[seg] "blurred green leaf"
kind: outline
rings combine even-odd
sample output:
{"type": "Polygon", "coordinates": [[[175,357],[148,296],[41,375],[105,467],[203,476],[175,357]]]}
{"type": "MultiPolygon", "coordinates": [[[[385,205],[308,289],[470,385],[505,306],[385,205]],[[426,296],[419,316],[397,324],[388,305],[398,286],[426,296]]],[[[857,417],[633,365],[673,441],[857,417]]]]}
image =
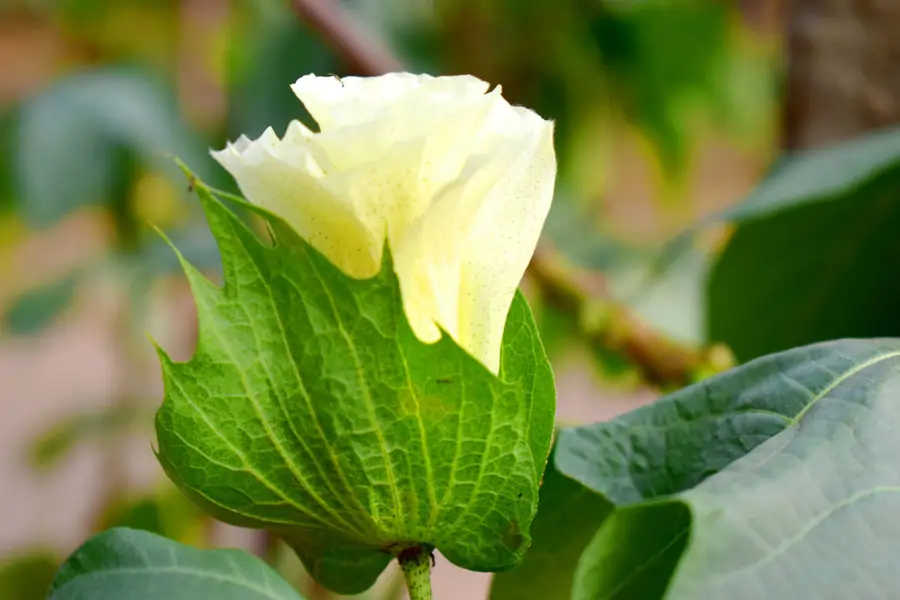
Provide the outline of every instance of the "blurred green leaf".
{"type": "Polygon", "coordinates": [[[590,23],[593,36],[613,83],[612,91],[631,119],[641,127],[654,142],[664,168],[670,173],[677,174],[685,169],[691,132],[686,120],[692,117],[689,110],[705,104],[710,110],[714,104],[723,60],[733,51],[729,41],[729,7],[724,3],[633,2],[610,2],[603,4],[605,10],[590,23]]]}
{"type": "Polygon", "coordinates": [[[163,515],[160,504],[153,498],[147,497],[129,501],[121,499],[107,507],[103,516],[104,525],[101,530],[113,527],[123,527],[155,533],[165,536],[163,520],[163,515]]]}
{"type": "Polygon", "coordinates": [[[13,136],[15,120],[11,111],[2,111],[0,115],[0,218],[7,211],[13,209],[15,205],[13,190],[12,156],[14,143],[13,136]]]}
{"type": "Polygon", "coordinates": [[[667,598],[666,590],[687,544],[691,518],[690,512],[686,506],[677,502],[639,504],[618,508],[602,525],[585,549],[576,567],[571,600],[593,600],[600,598],[611,600],[652,600],[667,598]]]}
{"type": "Polygon", "coordinates": [[[95,529],[100,531],[117,527],[123,527],[151,532],[184,543],[202,543],[207,517],[196,505],[171,485],[168,484],[148,494],[136,497],[123,490],[121,496],[114,497],[103,509],[95,529]]]}
{"type": "Polygon", "coordinates": [[[769,174],[746,199],[724,213],[723,218],[737,222],[769,216],[808,204],[814,204],[841,198],[859,189],[900,162],[900,128],[891,128],[823,148],[803,151],[776,160],[769,174]]]}
{"type": "Polygon", "coordinates": [[[25,292],[15,299],[12,304],[2,316],[2,329],[14,335],[26,336],[38,333],[53,322],[56,317],[69,306],[74,297],[76,287],[80,279],[80,273],[74,273],[42,286],[25,292]]]}
{"type": "Polygon", "coordinates": [[[0,600],[44,600],[59,564],[57,558],[49,553],[30,553],[8,558],[0,565],[0,600]]]}
{"type": "MultiPolygon", "coordinates": [[[[208,227],[204,223],[167,231],[166,236],[182,253],[185,259],[202,271],[221,271],[221,260],[218,247],[208,227]]],[[[158,235],[145,244],[140,253],[134,257],[122,257],[126,260],[132,259],[131,268],[139,269],[148,276],[166,275],[175,272],[181,273],[181,266],[176,256],[174,256],[168,243],[158,235]]]]}
{"type": "Polygon", "coordinates": [[[574,264],[583,268],[596,271],[606,271],[627,263],[632,263],[645,257],[647,253],[633,246],[614,238],[598,228],[598,218],[565,193],[557,192],[542,234],[547,239],[574,264]]]}
{"type": "Polygon", "coordinates": [[[895,518],[900,477],[895,466],[899,447],[895,433],[900,424],[900,339],[832,341],[769,355],[670,395],[654,403],[610,421],[561,431],[555,458],[556,469],[604,496],[617,506],[579,559],[572,599],[618,598],[667,599],[726,598],[742,599],[845,598],[888,598],[900,582],[890,558],[900,552],[900,531],[895,518]]]}
{"type": "Polygon", "coordinates": [[[19,109],[15,158],[15,175],[24,214],[35,226],[48,226],[78,207],[108,202],[120,183],[117,178],[129,174],[129,161],[138,161],[183,181],[183,176],[164,154],[171,153],[193,160],[202,176],[210,171],[211,160],[205,154],[203,147],[180,117],[170,90],[141,72],[122,69],[102,68],[68,76],[56,81],[50,88],[25,102],[19,109]]]}
{"type": "MultiPolygon", "coordinates": [[[[315,125],[306,108],[289,88],[300,76],[311,73],[322,75],[341,72],[341,65],[330,49],[299,22],[291,13],[287,10],[283,18],[266,20],[248,35],[246,45],[234,50],[242,55],[233,57],[235,64],[230,83],[231,105],[228,127],[230,139],[235,139],[242,134],[252,138],[258,137],[270,125],[279,136],[283,135],[290,121],[298,119],[315,129],[315,125]]],[[[187,164],[193,164],[184,157],[187,164]]]]}
{"type": "Polygon", "coordinates": [[[706,341],[705,325],[706,307],[706,286],[711,261],[708,254],[693,248],[676,256],[664,271],[656,272],[654,258],[638,260],[620,264],[605,273],[613,297],[629,307],[649,324],[673,340],[699,347],[706,341]]]}
{"type": "Polygon", "coordinates": [[[818,151],[807,152],[781,161],[771,175],[742,203],[724,215],[739,226],[713,267],[708,288],[708,326],[710,340],[729,344],[739,359],[745,360],[771,352],[825,339],[900,335],[900,315],[893,300],[900,285],[900,251],[900,202],[900,130],[894,129],[818,151]]]}
{"type": "Polygon", "coordinates": [[[580,555],[612,508],[611,504],[598,494],[578,483],[562,475],[554,468],[551,454],[540,491],[539,508],[537,516],[532,526],[532,545],[522,562],[512,570],[495,574],[491,588],[490,600],[520,600],[524,598],[539,598],[543,600],[570,600],[574,573],[580,555]]]}
{"type": "Polygon", "coordinates": [[[237,550],[198,550],[145,531],[118,528],[100,534],[90,539],[65,562],[54,579],[49,600],[158,600],[163,598],[167,600],[303,600],[274,570],[258,558],[237,550]]]}
{"type": "Polygon", "coordinates": [[[86,205],[102,203],[110,187],[116,165],[120,158],[116,147],[89,118],[68,116],[74,113],[67,98],[51,93],[36,98],[25,105],[20,112],[16,176],[22,210],[27,219],[36,226],[47,226],[61,218],[70,211],[86,205]]]}
{"type": "Polygon", "coordinates": [[[143,424],[150,430],[153,418],[153,413],[148,404],[139,402],[131,402],[124,404],[116,404],[90,411],[77,413],[65,419],[40,436],[31,444],[31,461],[34,466],[42,469],[51,468],[67,455],[78,444],[90,439],[102,439],[119,434],[128,429],[143,424]]]}
{"type": "MultiPolygon", "coordinates": [[[[710,263],[709,255],[688,244],[664,248],[663,254],[627,244],[598,229],[592,216],[563,195],[563,201],[554,204],[542,235],[575,266],[601,274],[612,298],[627,306],[649,324],[679,342],[700,346],[705,340],[706,284],[710,263]]],[[[621,373],[631,362],[614,353],[596,353],[599,362],[606,373],[621,373]]],[[[549,315],[549,319],[539,315],[539,325],[543,333],[548,326],[561,330],[562,320],[549,315]]],[[[577,323],[578,315],[559,315],[577,323]]],[[[548,312],[543,306],[537,314],[548,312]]]]}
{"type": "Polygon", "coordinates": [[[569,348],[570,344],[580,340],[580,331],[577,317],[571,311],[540,298],[532,306],[536,324],[540,333],[542,343],[551,363],[569,348]]]}

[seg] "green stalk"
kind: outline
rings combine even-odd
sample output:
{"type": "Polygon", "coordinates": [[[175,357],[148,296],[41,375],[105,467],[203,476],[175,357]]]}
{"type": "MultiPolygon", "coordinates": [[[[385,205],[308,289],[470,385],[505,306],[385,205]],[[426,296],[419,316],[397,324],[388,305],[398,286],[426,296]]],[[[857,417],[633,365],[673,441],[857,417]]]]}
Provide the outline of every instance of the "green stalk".
{"type": "Polygon", "coordinates": [[[430,576],[432,559],[431,552],[425,548],[416,546],[404,550],[396,557],[404,574],[409,594],[410,600],[432,600],[432,596],[430,576]]]}

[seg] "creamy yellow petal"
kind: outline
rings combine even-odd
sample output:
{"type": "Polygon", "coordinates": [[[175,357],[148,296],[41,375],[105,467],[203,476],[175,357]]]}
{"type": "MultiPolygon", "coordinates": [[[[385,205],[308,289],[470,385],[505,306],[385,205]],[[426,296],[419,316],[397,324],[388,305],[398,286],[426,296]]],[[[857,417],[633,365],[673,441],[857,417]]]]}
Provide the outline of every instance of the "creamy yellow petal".
{"type": "MultiPolygon", "coordinates": [[[[427,75],[415,75],[407,73],[391,73],[376,77],[347,77],[340,80],[331,76],[305,75],[292,85],[292,89],[319,125],[320,131],[326,132],[338,127],[346,127],[368,122],[382,120],[398,115],[398,102],[409,106],[412,101],[427,102],[424,106],[443,104],[453,105],[458,99],[482,95],[490,85],[468,75],[438,78],[427,75]]],[[[409,118],[423,112],[421,109],[404,117],[409,118]]],[[[393,125],[402,125],[396,121],[393,125]]]]}
{"type": "MultiPolygon", "coordinates": [[[[412,229],[396,251],[395,265],[403,291],[404,308],[417,335],[423,339],[434,339],[437,324],[450,334],[464,348],[494,372],[498,372],[503,329],[512,298],[535,248],[552,199],[556,165],[552,144],[552,124],[539,119],[525,123],[531,133],[527,138],[496,139],[488,154],[473,157],[459,182],[447,190],[412,229]]],[[[523,127],[522,116],[512,112],[516,127],[523,127]]]]}
{"type": "MultiPolygon", "coordinates": [[[[448,121],[466,120],[473,111],[480,114],[486,102],[483,91],[487,84],[480,86],[477,93],[470,93],[469,87],[449,84],[443,79],[430,78],[426,83],[411,90],[408,94],[393,101],[374,114],[368,114],[363,99],[353,98],[347,101],[353,114],[344,119],[340,127],[323,128],[321,133],[313,136],[310,141],[317,158],[326,171],[354,169],[366,163],[381,160],[381,154],[393,145],[433,136],[435,130],[447,129],[448,121]]],[[[333,115],[310,109],[315,118],[331,119],[333,115]]],[[[457,140],[464,139],[464,129],[451,139],[457,140]]]]}
{"type": "MultiPolygon", "coordinates": [[[[326,172],[321,183],[334,195],[350,202],[356,214],[373,228],[383,225],[393,248],[409,226],[428,210],[435,196],[443,187],[456,180],[472,151],[472,146],[485,127],[485,122],[496,103],[503,101],[498,92],[476,97],[458,105],[456,109],[440,122],[428,127],[427,131],[404,141],[395,139],[388,128],[384,132],[385,145],[373,146],[372,136],[358,128],[345,129],[335,133],[314,136],[309,147],[316,157],[330,157],[343,152],[364,153],[368,159],[348,169],[324,167],[326,172]]],[[[319,163],[335,164],[320,158],[319,163]]],[[[347,160],[344,165],[354,162],[347,160]]]]}
{"type": "Polygon", "coordinates": [[[371,277],[379,271],[383,236],[367,228],[344,199],[331,194],[320,184],[321,174],[312,156],[301,147],[285,147],[270,128],[256,141],[242,139],[218,152],[212,152],[212,156],[233,175],[246,199],[284,218],[302,237],[348,274],[358,277],[371,277]]]}
{"type": "Polygon", "coordinates": [[[497,372],[505,320],[516,290],[535,250],[552,201],[556,171],[552,124],[546,122],[524,154],[512,165],[503,181],[499,183],[474,217],[462,259],[459,313],[459,343],[475,356],[481,358],[492,371],[497,372]]]}
{"type": "Polygon", "coordinates": [[[291,87],[318,123],[320,132],[311,131],[296,121],[290,125],[282,141],[269,129],[257,141],[242,137],[213,156],[234,175],[246,197],[282,216],[307,240],[352,277],[370,277],[379,270],[385,239],[391,247],[405,311],[415,334],[426,343],[438,340],[442,329],[491,370],[498,373],[503,329],[513,295],[532,255],[551,202],[556,168],[552,142],[552,125],[527,109],[511,106],[502,97],[499,86],[487,94],[488,84],[471,76],[441,77],[398,73],[371,78],[302,77],[291,87]]]}

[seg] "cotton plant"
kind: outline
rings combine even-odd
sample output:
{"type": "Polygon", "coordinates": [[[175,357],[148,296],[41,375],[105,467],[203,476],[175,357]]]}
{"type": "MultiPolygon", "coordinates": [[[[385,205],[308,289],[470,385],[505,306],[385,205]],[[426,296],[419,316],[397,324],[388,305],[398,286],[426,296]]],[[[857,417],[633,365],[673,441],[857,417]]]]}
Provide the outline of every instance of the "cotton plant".
{"type": "Polygon", "coordinates": [[[552,123],[504,99],[500,90],[472,76],[437,77],[399,73],[369,78],[303,76],[291,87],[318,124],[317,133],[294,120],[280,139],[270,127],[255,141],[242,137],[211,155],[233,175],[245,199],[220,197],[201,182],[194,183],[221,252],[225,284],[214,286],[179,254],[197,304],[199,339],[191,360],[176,364],[159,348],[166,396],[157,416],[158,460],[175,484],[209,513],[233,525],[271,530],[293,548],[312,577],[331,591],[352,594],[368,590],[392,559],[400,561],[413,599],[431,598],[429,573],[436,549],[453,564],[481,572],[514,567],[525,553],[553,433],[555,395],[552,374],[529,308],[516,289],[532,256],[552,200],[556,170],[552,123]],[[229,209],[237,203],[263,219],[269,235],[255,234],[229,209]]]}
{"type": "Polygon", "coordinates": [[[185,264],[198,304],[201,340],[191,362],[177,365],[162,355],[166,397],[158,417],[159,456],[167,472],[185,492],[229,522],[274,530],[297,552],[311,574],[331,590],[350,594],[368,589],[393,557],[408,565],[436,548],[450,561],[472,570],[498,570],[514,565],[529,545],[528,527],[536,512],[537,488],[550,448],[554,407],[552,376],[528,307],[515,291],[534,250],[552,198],[555,170],[551,123],[509,103],[478,78],[394,74],[373,78],[302,77],[291,87],[320,126],[316,134],[295,120],[280,140],[270,128],[256,141],[243,138],[212,155],[234,176],[243,194],[272,227],[272,246],[267,246],[210,197],[203,201],[223,253],[225,288],[216,290],[185,264]]]}
{"type": "MultiPolygon", "coordinates": [[[[271,129],[254,141],[243,137],[212,154],[235,178],[244,197],[224,195],[191,178],[221,252],[224,284],[214,285],[178,253],[198,307],[199,337],[194,357],[178,364],[159,348],[166,394],[156,419],[158,461],[178,488],[213,516],[234,525],[267,530],[287,542],[320,586],[339,594],[365,593],[393,560],[400,564],[411,600],[430,600],[432,564],[444,559],[467,570],[494,572],[490,600],[894,598],[900,582],[891,557],[900,554],[897,520],[900,339],[831,340],[763,356],[672,393],[611,421],[560,429],[552,451],[555,395],[553,377],[528,305],[517,289],[550,208],[556,171],[552,123],[503,99],[501,90],[470,76],[434,77],[398,73],[372,78],[301,77],[292,87],[319,125],[317,133],[294,121],[280,139],[271,129]],[[232,209],[253,214],[262,226],[252,230],[232,209]]],[[[61,566],[50,591],[50,600],[303,600],[297,591],[262,560],[237,550],[200,550],[142,531],[117,527],[91,538],[61,566]]],[[[766,204],[777,207],[827,160],[849,165],[873,146],[862,145],[811,153],[787,162],[760,189],[766,204]]],[[[855,190],[864,176],[851,168],[821,182],[833,196],[838,181],[855,190]]]]}
{"type": "Polygon", "coordinates": [[[556,167],[553,145],[553,124],[527,109],[510,105],[496,88],[472,76],[435,77],[402,73],[372,78],[303,76],[291,87],[321,128],[315,133],[294,120],[281,140],[270,127],[254,142],[244,137],[211,155],[232,174],[247,200],[283,218],[304,240],[346,274],[359,280],[375,277],[383,270],[385,249],[391,254],[407,320],[420,341],[436,343],[444,333],[496,375],[499,371],[503,331],[513,296],[533,253],[552,200],[556,167]]]}

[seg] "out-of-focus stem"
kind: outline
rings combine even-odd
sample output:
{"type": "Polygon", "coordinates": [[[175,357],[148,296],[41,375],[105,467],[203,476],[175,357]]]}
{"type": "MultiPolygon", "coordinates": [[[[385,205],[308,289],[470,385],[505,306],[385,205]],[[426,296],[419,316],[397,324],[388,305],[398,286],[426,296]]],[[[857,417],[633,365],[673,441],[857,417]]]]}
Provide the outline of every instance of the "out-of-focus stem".
{"type": "Polygon", "coordinates": [[[570,267],[550,246],[542,245],[535,254],[526,273],[545,301],[576,316],[582,336],[588,343],[623,354],[636,366],[645,382],[662,388],[679,387],[690,383],[700,377],[733,367],[733,359],[727,349],[717,346],[707,349],[694,348],[670,339],[649,325],[625,306],[611,300],[601,275],[597,273],[585,273],[570,267]]]}
{"type": "Polygon", "coordinates": [[[365,28],[336,0],[291,0],[291,6],[296,14],[315,31],[319,33],[324,39],[345,62],[353,73],[370,76],[403,70],[401,62],[393,55],[389,48],[365,28]]]}

